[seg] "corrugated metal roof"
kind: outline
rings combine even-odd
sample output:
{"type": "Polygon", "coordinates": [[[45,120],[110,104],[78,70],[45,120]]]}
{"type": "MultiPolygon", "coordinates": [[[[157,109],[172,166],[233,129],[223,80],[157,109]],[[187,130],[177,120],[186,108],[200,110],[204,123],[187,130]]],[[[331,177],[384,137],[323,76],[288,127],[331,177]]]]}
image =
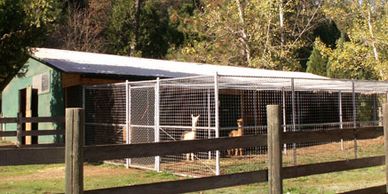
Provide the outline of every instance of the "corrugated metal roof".
{"type": "Polygon", "coordinates": [[[216,73],[223,75],[231,75],[280,77],[309,78],[326,78],[324,77],[308,73],[280,71],[240,67],[228,66],[193,63],[162,60],[113,55],[84,52],[43,48],[35,48],[32,56],[56,68],[68,73],[75,73],[115,75],[126,75],[156,77],[178,77],[196,75],[213,75],[216,73]]]}

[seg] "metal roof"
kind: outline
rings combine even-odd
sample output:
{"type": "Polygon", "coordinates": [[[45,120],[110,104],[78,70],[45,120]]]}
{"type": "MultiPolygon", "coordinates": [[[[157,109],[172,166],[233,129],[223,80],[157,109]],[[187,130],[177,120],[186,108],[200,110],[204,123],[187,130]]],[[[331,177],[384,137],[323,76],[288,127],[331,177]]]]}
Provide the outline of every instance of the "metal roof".
{"type": "Polygon", "coordinates": [[[309,73],[280,71],[252,68],[229,66],[205,64],[152,59],[112,55],[95,53],[64,50],[44,48],[34,48],[32,56],[35,58],[66,73],[98,74],[111,75],[134,76],[157,77],[164,77],[169,78],[199,75],[213,75],[217,73],[221,75],[250,76],[284,77],[285,78],[314,78],[327,79],[327,78],[309,73]]]}

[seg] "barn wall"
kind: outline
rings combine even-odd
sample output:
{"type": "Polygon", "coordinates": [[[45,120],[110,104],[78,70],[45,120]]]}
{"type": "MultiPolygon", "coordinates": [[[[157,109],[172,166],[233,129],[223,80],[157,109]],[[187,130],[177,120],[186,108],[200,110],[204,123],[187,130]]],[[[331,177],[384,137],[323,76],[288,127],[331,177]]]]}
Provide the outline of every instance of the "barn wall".
{"type": "MultiPolygon", "coordinates": [[[[2,112],[5,117],[16,117],[19,109],[19,90],[27,87],[32,85],[32,81],[34,76],[44,73],[48,72],[50,77],[50,87],[48,92],[38,94],[38,116],[64,116],[64,111],[63,92],[61,86],[61,73],[45,65],[34,59],[30,58],[25,64],[21,70],[21,72],[26,71],[22,76],[15,76],[5,88],[2,92],[2,112]]],[[[54,142],[57,140],[52,136],[43,136],[39,138],[39,143],[49,143],[54,142]]],[[[59,127],[57,125],[49,123],[39,123],[39,129],[55,129],[59,127]]],[[[16,130],[16,124],[5,124],[5,131],[11,131],[16,130]]],[[[15,140],[14,138],[10,138],[11,141],[15,140]]]]}

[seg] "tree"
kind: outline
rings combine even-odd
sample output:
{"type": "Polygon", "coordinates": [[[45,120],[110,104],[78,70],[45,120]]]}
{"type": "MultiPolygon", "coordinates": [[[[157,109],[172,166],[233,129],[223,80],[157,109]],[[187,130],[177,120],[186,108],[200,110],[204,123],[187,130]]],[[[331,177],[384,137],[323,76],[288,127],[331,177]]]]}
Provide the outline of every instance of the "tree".
{"type": "MultiPolygon", "coordinates": [[[[58,3],[54,0],[0,0],[0,62],[1,60],[0,69],[0,89],[3,89],[5,86],[20,69],[21,67],[27,59],[30,51],[30,47],[39,45],[45,37],[47,30],[46,26],[54,22],[58,14],[58,3]]],[[[19,76],[23,76],[20,73],[19,76]]]]}
{"type": "Polygon", "coordinates": [[[112,5],[112,11],[108,28],[107,35],[109,51],[114,54],[148,57],[153,58],[164,58],[170,48],[181,44],[184,38],[182,33],[178,31],[177,26],[172,23],[170,19],[170,10],[175,9],[180,5],[184,5],[188,0],[180,2],[160,1],[138,1],[134,2],[130,0],[117,0],[112,5]]]}
{"type": "Polygon", "coordinates": [[[387,57],[388,41],[387,29],[388,17],[387,15],[388,5],[385,1],[344,1],[336,0],[334,1],[327,1],[324,6],[324,13],[334,21],[344,35],[337,44],[336,49],[326,49],[325,53],[329,60],[329,75],[333,77],[367,79],[388,79],[387,57]]]}
{"type": "Polygon", "coordinates": [[[52,47],[62,49],[91,52],[106,52],[106,38],[104,34],[107,28],[109,21],[109,15],[111,8],[111,0],[89,0],[87,4],[82,7],[74,5],[65,10],[61,17],[61,21],[56,24],[54,30],[50,35],[48,40],[45,42],[45,46],[52,47]]]}
{"type": "Polygon", "coordinates": [[[321,44],[321,48],[323,43],[321,42],[319,38],[317,38],[314,43],[313,51],[312,52],[309,58],[307,63],[307,67],[306,72],[312,73],[318,75],[327,76],[327,65],[328,61],[327,58],[322,55],[319,49],[319,44],[321,44]]]}
{"type": "Polygon", "coordinates": [[[204,9],[203,11],[196,11],[193,17],[183,19],[183,23],[188,23],[189,31],[197,33],[197,38],[188,43],[182,48],[177,49],[178,54],[172,55],[176,58],[183,60],[230,65],[238,66],[236,65],[283,70],[302,70],[300,63],[301,59],[297,57],[300,47],[312,45],[312,39],[313,30],[320,22],[325,21],[320,10],[321,6],[321,1],[285,1],[255,0],[251,1],[241,0],[229,1],[223,0],[207,1],[202,1],[204,9]]]}

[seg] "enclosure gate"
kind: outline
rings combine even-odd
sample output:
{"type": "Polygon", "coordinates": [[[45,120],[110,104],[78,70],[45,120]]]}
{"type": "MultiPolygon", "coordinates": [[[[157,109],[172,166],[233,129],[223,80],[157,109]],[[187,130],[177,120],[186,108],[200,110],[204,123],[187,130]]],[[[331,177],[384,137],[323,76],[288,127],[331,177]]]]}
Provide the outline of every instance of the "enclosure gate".
{"type": "MultiPolygon", "coordinates": [[[[148,143],[159,142],[156,134],[155,135],[156,127],[155,122],[155,118],[157,118],[155,114],[155,86],[144,86],[132,87],[127,84],[126,89],[128,98],[127,109],[127,128],[126,134],[128,134],[127,139],[128,144],[148,143]]],[[[145,158],[135,158],[127,160],[127,165],[134,167],[159,170],[157,163],[158,157],[147,157],[145,158]]]]}

